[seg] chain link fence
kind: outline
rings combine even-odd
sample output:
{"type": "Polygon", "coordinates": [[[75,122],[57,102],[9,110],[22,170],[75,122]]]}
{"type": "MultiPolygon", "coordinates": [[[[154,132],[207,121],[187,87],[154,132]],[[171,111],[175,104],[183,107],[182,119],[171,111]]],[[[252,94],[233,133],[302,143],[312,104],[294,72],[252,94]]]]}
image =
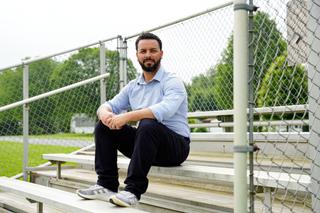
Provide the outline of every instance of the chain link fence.
{"type": "Polygon", "coordinates": [[[313,81],[314,76],[310,75],[308,60],[309,55],[308,50],[314,45],[307,41],[309,33],[314,35],[315,32],[308,32],[307,23],[309,11],[307,0],[294,0],[264,1],[254,0],[253,4],[259,8],[252,18],[253,24],[253,37],[252,44],[254,69],[250,76],[252,83],[251,91],[255,107],[270,109],[268,113],[262,114],[255,110],[253,120],[259,126],[254,126],[253,131],[265,137],[263,145],[256,144],[261,148],[255,155],[254,161],[256,182],[260,185],[268,185],[273,187],[267,188],[255,187],[256,201],[258,205],[255,209],[256,212],[319,212],[319,207],[315,208],[314,204],[319,202],[319,191],[312,190],[312,181],[314,181],[314,187],[319,188],[319,175],[315,180],[311,180],[312,172],[311,168],[316,167],[319,171],[319,164],[315,163],[315,154],[311,158],[310,153],[315,147],[310,146],[309,124],[313,123],[308,112],[308,100],[312,94],[308,90],[308,81],[313,81]],[[267,139],[267,132],[276,135],[276,139],[267,139]],[[259,125],[259,123],[267,123],[267,125],[259,125]],[[264,207],[258,209],[259,204],[264,207]]]}
{"type": "MultiPolygon", "coordinates": [[[[226,4],[199,15],[190,17],[150,31],[159,36],[163,42],[163,49],[164,53],[162,61],[163,66],[170,72],[176,73],[184,82],[188,92],[189,112],[200,111],[205,111],[227,109],[232,109],[232,34],[233,24],[233,10],[232,3],[226,3],[226,4]],[[228,73],[226,76],[222,73],[228,73]]],[[[132,59],[135,55],[135,41],[138,35],[126,37],[128,45],[128,56],[132,59]]],[[[135,60],[135,66],[140,68],[140,66],[135,60]]]]}
{"type": "MultiPolygon", "coordinates": [[[[93,140],[92,135],[96,119],[96,110],[101,102],[100,93],[104,93],[104,99],[111,99],[119,90],[119,65],[120,59],[118,41],[120,37],[79,48],[39,60],[26,61],[20,66],[16,66],[1,70],[0,75],[0,141],[1,145],[0,170],[0,176],[12,176],[22,172],[23,162],[27,163],[26,167],[37,166],[46,161],[41,159],[41,153],[70,152],[91,144],[93,140]],[[100,83],[99,79],[85,85],[61,92],[26,104],[10,107],[11,104],[21,101],[28,97],[33,98],[100,75],[103,73],[109,73],[107,79],[101,80],[104,85],[104,91],[100,91],[100,83]],[[23,114],[24,110],[28,112],[28,125],[24,127],[23,122],[24,118],[23,114]],[[27,128],[28,138],[24,139],[23,128],[27,128]],[[24,73],[28,73],[28,79],[24,79],[24,73]],[[103,64],[101,65],[101,55],[104,55],[103,64]],[[25,143],[30,144],[26,152],[25,143]]],[[[135,77],[136,71],[129,58],[127,70],[131,79],[135,77]]]]}
{"type": "MultiPolygon", "coordinates": [[[[319,46],[314,47],[314,40],[318,41],[319,17],[316,13],[311,13],[311,17],[318,22],[317,27],[307,27],[308,19],[311,10],[305,0],[286,0],[272,1],[256,0],[252,2],[260,8],[250,17],[253,24],[253,39],[250,43],[253,57],[251,62],[254,66],[250,74],[253,114],[251,122],[254,124],[251,133],[258,135],[260,139],[253,138],[260,150],[254,154],[254,187],[252,191],[255,196],[255,207],[251,206],[254,212],[317,212],[319,201],[319,152],[318,148],[319,134],[319,102],[319,60],[311,60],[309,56],[313,54],[319,59],[319,46]],[[315,38],[308,41],[308,32],[315,38]]],[[[42,163],[41,153],[69,152],[93,143],[92,133],[96,118],[95,113],[101,102],[114,96],[124,84],[137,76],[141,70],[135,55],[135,43],[137,34],[123,38],[119,37],[31,62],[26,61],[21,65],[0,70],[0,175],[12,176],[22,172],[23,151],[23,110],[29,111],[29,158],[27,167],[36,166],[42,163]],[[28,96],[33,97],[97,76],[105,72],[110,74],[106,80],[100,80],[26,104],[24,108],[20,105],[9,109],[2,108],[24,99],[23,86],[23,73],[27,68],[29,73],[29,83],[28,96]],[[121,71],[126,70],[126,76],[121,71]]],[[[163,40],[164,57],[161,62],[168,71],[176,73],[184,82],[187,89],[190,112],[233,109],[233,6],[231,2],[218,7],[151,30],[163,40]]],[[[224,116],[222,121],[232,121],[232,116],[224,116]]],[[[225,128],[224,131],[233,131],[233,128],[225,128]]],[[[315,8],[320,4],[313,3],[315,8]]]]}

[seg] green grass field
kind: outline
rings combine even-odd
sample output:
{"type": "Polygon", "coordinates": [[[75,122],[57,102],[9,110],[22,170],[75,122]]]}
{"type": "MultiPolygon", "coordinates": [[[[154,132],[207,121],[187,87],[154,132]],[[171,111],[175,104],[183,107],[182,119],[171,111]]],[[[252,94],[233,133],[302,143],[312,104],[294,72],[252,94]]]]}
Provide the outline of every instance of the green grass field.
{"type": "MultiPolygon", "coordinates": [[[[9,177],[18,174],[22,172],[23,150],[23,143],[11,142],[0,141],[0,176],[7,176],[9,177]]],[[[80,148],[78,147],[55,146],[53,145],[41,145],[29,144],[29,157],[28,166],[36,166],[48,162],[42,158],[42,154],[49,153],[69,153],[80,148]]]]}

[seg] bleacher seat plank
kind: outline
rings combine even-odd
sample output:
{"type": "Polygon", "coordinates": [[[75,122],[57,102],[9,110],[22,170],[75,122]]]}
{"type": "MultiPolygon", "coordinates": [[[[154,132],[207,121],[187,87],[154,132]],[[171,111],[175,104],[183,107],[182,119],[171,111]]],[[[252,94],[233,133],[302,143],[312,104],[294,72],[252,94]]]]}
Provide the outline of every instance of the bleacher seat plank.
{"type": "MultiPolygon", "coordinates": [[[[307,143],[310,135],[309,132],[259,132],[261,133],[255,132],[253,135],[253,140],[256,142],[283,142],[288,143],[286,142],[303,143],[307,143]]],[[[233,132],[227,133],[226,132],[220,133],[206,132],[202,132],[198,133],[194,132],[195,133],[191,133],[191,141],[194,142],[233,142],[234,138],[234,134],[233,132]]]]}

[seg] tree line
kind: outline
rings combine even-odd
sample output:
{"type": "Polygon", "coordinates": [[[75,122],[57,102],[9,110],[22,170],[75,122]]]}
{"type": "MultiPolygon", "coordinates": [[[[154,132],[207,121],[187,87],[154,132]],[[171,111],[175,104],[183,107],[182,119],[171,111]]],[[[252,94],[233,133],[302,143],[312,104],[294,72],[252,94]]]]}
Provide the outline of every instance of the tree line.
{"type": "MultiPolygon", "coordinates": [[[[287,43],[278,29],[276,22],[269,17],[269,15],[263,12],[257,12],[253,19],[254,25],[254,43],[253,41],[255,71],[252,79],[253,83],[254,101],[256,107],[279,106],[288,105],[303,104],[307,103],[308,94],[307,89],[307,72],[303,65],[300,64],[290,65],[287,60],[287,43]]],[[[210,69],[204,74],[199,75],[193,78],[191,83],[186,85],[188,93],[189,103],[189,111],[197,111],[224,110],[233,108],[233,37],[231,34],[226,48],[223,52],[220,62],[210,69]]]]}
{"type": "MultiPolygon", "coordinates": [[[[100,104],[100,82],[98,81],[84,86],[49,97],[29,104],[30,114],[29,118],[30,134],[49,134],[63,132],[69,132],[71,117],[78,113],[83,113],[91,117],[95,117],[96,110],[100,104]]],[[[100,69],[99,48],[85,48],[72,55],[64,61],[60,62],[51,58],[31,63],[29,66],[29,97],[31,97],[96,76],[100,74],[100,69]]],[[[19,67],[15,69],[6,70],[0,73],[0,107],[23,99],[23,68],[19,67]]],[[[15,108],[0,113],[0,135],[17,135],[22,133],[22,107],[15,108]]],[[[107,99],[113,97],[119,90],[119,53],[116,51],[106,50],[106,71],[110,74],[106,81],[107,91],[107,99]]],[[[133,65],[132,61],[128,59],[127,63],[128,79],[130,80],[136,77],[137,72],[133,65]]]]}

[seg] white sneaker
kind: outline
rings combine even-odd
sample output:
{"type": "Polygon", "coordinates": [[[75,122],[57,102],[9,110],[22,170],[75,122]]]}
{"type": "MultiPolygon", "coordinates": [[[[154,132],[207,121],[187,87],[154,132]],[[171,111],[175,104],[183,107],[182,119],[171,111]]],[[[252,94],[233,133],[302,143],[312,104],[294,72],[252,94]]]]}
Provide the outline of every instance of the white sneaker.
{"type": "Polygon", "coordinates": [[[132,193],[128,191],[122,191],[116,194],[111,196],[109,200],[112,203],[118,206],[125,207],[133,206],[134,205],[138,204],[138,200],[136,196],[132,193]]]}
{"type": "Polygon", "coordinates": [[[76,191],[77,195],[78,195],[83,198],[88,199],[94,199],[98,200],[109,201],[110,196],[114,195],[117,193],[108,189],[96,184],[86,189],[80,189],[76,191]]]}

